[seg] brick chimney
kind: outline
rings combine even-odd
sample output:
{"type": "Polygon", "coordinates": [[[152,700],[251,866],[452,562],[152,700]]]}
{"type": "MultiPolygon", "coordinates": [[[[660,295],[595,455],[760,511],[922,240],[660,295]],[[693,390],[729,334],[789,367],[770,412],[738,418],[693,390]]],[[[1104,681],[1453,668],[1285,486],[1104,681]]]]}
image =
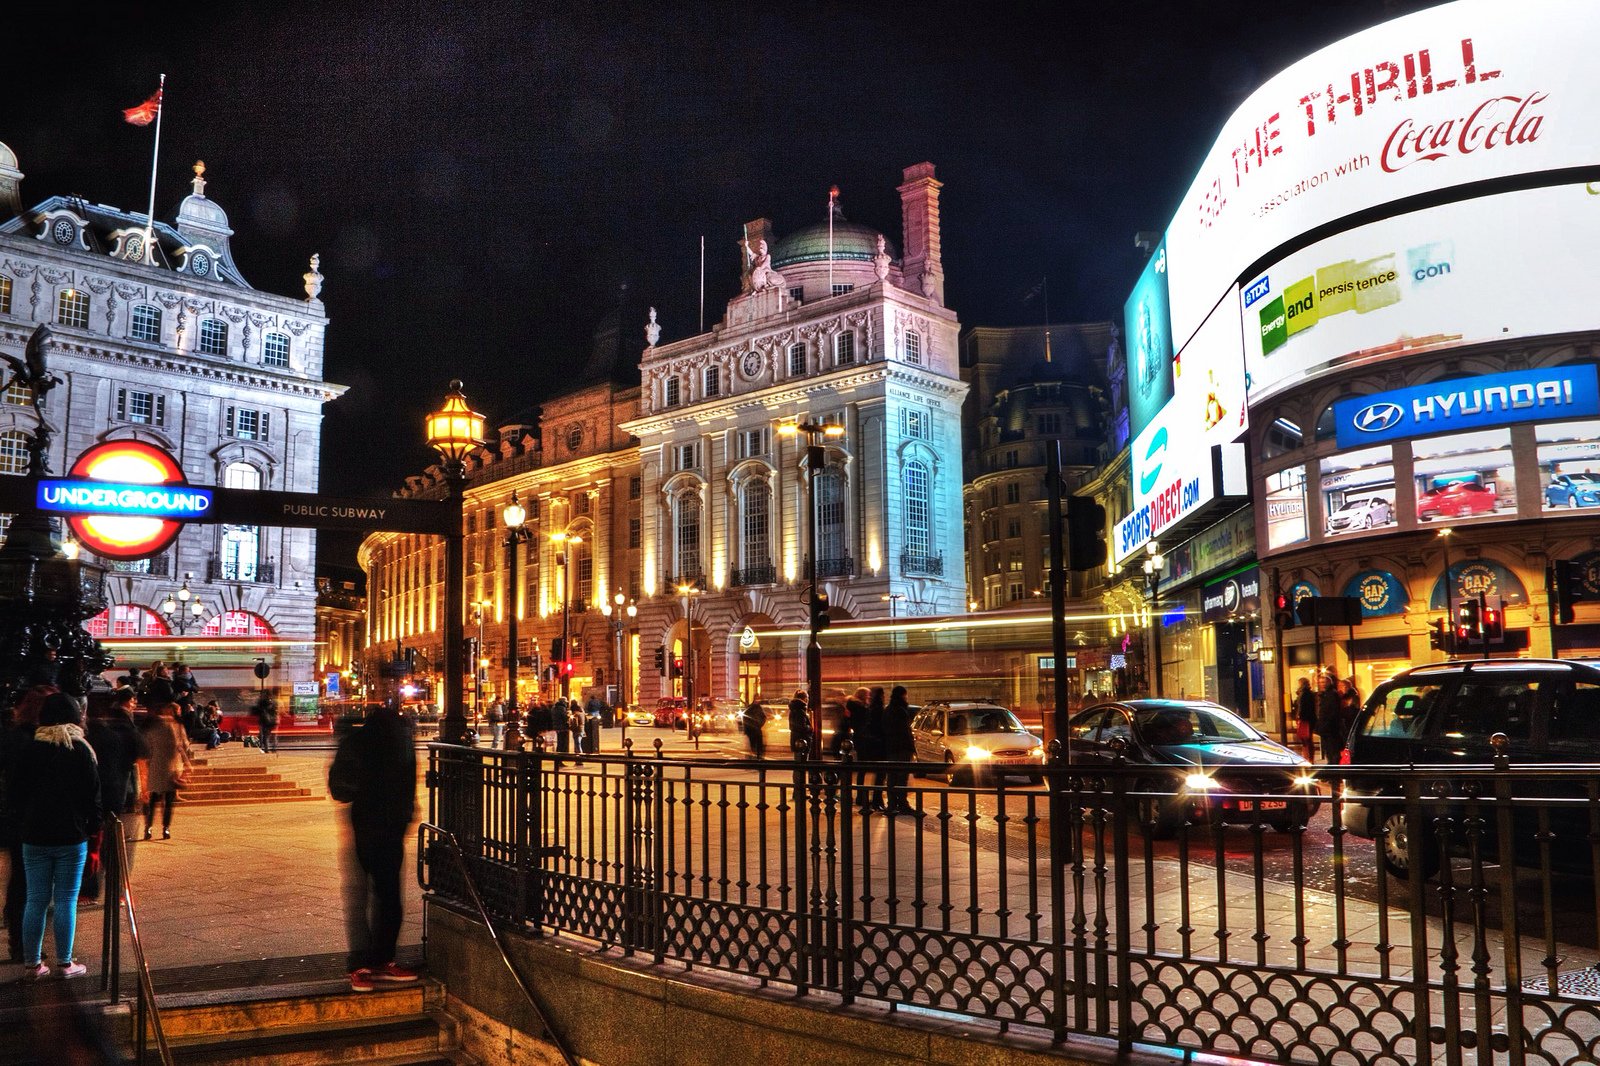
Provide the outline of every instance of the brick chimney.
{"type": "Polygon", "coordinates": [[[942,305],[944,297],[944,283],[941,254],[939,208],[939,191],[943,186],[934,176],[934,164],[924,162],[903,169],[903,182],[898,188],[902,202],[903,247],[902,272],[906,288],[932,298],[942,305]]]}

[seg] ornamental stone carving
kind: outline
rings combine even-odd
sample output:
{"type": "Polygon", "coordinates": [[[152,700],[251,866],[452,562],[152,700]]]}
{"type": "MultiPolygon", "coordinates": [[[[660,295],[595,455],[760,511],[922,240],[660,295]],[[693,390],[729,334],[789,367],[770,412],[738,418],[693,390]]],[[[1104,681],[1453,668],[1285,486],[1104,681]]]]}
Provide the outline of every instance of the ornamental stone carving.
{"type": "Polygon", "coordinates": [[[308,303],[318,303],[325,276],[320,273],[320,253],[311,255],[309,262],[309,271],[303,275],[304,286],[308,303]]]}
{"type": "Polygon", "coordinates": [[[876,239],[876,252],[872,260],[875,272],[880,281],[886,281],[889,273],[891,259],[887,253],[885,237],[880,233],[876,239]]]}
{"type": "Polygon", "coordinates": [[[648,347],[654,348],[658,343],[661,332],[661,327],[657,321],[657,310],[653,306],[649,310],[649,320],[644,329],[648,347]]]}

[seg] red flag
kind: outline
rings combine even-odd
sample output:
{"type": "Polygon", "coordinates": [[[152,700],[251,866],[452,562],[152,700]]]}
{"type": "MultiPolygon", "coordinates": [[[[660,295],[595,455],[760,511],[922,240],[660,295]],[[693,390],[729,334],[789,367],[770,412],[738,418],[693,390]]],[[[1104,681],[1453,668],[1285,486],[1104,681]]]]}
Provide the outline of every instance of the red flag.
{"type": "Polygon", "coordinates": [[[146,126],[155,120],[160,111],[162,92],[159,88],[158,91],[142,103],[135,107],[123,110],[125,121],[136,126],[146,126]]]}

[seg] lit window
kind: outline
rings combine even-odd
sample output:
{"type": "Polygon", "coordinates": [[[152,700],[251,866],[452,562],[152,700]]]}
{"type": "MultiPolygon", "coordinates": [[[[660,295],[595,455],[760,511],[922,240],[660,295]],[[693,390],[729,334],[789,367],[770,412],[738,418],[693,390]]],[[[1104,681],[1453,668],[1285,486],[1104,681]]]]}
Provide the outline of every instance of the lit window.
{"type": "Polygon", "coordinates": [[[0,275],[0,313],[11,313],[12,279],[5,275],[0,275]]]}
{"type": "Polygon", "coordinates": [[[138,305],[133,308],[131,315],[130,336],[132,340],[149,343],[160,343],[162,319],[160,309],[150,305],[138,305]]]}
{"type": "Polygon", "coordinates": [[[854,333],[842,332],[835,337],[835,365],[846,365],[855,363],[854,333]]]}
{"type": "Polygon", "coordinates": [[[703,381],[704,385],[704,396],[709,397],[717,397],[720,393],[720,371],[718,367],[706,367],[704,373],[703,381]]]}
{"type": "Polygon", "coordinates": [[[921,365],[922,361],[921,342],[919,333],[907,331],[904,337],[904,353],[906,362],[917,365],[921,365]]]}
{"type": "Polygon", "coordinates": [[[57,324],[78,328],[88,328],[90,302],[88,294],[74,289],[62,290],[58,298],[57,324]]]}
{"type": "Polygon", "coordinates": [[[700,574],[700,503],[698,497],[691,493],[685,493],[677,497],[676,548],[677,577],[691,578],[700,574]]]}
{"type": "Polygon", "coordinates": [[[19,406],[30,406],[33,402],[33,390],[28,386],[13,380],[6,388],[1,398],[5,404],[19,406]]]}
{"type": "Polygon", "coordinates": [[[744,485],[741,492],[742,541],[741,554],[744,568],[766,566],[769,562],[770,488],[764,480],[749,480],[744,485]]]}
{"type": "Polygon", "coordinates": [[[206,319],[200,324],[199,343],[199,350],[202,354],[226,356],[228,344],[228,325],[218,319],[206,319]]]}
{"type": "Polygon", "coordinates": [[[906,466],[903,479],[904,499],[904,550],[911,556],[925,558],[930,554],[931,528],[930,476],[927,467],[920,461],[913,461],[906,466]]]}
{"type": "Polygon", "coordinates": [[[212,617],[201,630],[203,636],[246,637],[268,638],[276,635],[271,625],[262,617],[252,612],[241,610],[229,610],[212,617]]]}
{"type": "Polygon", "coordinates": [[[678,377],[668,377],[665,383],[665,402],[666,406],[677,406],[680,402],[680,386],[678,377]]]}
{"type": "Polygon", "coordinates": [[[290,364],[290,341],[286,334],[274,332],[270,332],[265,335],[263,342],[263,364],[268,367],[281,368],[288,368],[290,364]]]}
{"type": "Polygon", "coordinates": [[[28,469],[27,435],[17,429],[0,433],[0,474],[14,475],[25,474],[28,469]]]}
{"type": "Polygon", "coordinates": [[[270,413],[253,409],[229,407],[226,410],[225,435],[243,440],[268,441],[269,435],[270,413]]]}
{"type": "Polygon", "coordinates": [[[797,344],[789,346],[788,353],[789,376],[803,376],[806,371],[806,349],[804,344],[797,344]]]}

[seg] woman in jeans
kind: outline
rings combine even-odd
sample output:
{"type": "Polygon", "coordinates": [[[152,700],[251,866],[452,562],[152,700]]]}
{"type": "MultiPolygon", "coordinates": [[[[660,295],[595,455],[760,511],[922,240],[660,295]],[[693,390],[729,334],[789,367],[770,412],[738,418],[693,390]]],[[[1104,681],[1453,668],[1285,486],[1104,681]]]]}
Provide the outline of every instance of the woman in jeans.
{"type": "Polygon", "coordinates": [[[173,805],[183,772],[191,765],[192,760],[187,737],[177,717],[179,705],[170,702],[151,710],[146,726],[149,755],[147,770],[144,840],[152,839],[157,801],[163,804],[163,839],[169,839],[173,805]]]}
{"type": "Polygon", "coordinates": [[[20,823],[27,891],[22,926],[24,977],[36,979],[51,973],[42,956],[47,910],[54,904],[54,939],[61,977],[83,975],[86,967],[73,959],[78,897],[90,833],[100,825],[101,793],[95,757],[83,734],[81,709],[74,698],[57,692],[45,699],[32,740],[13,751],[7,774],[7,801],[20,823]]]}

